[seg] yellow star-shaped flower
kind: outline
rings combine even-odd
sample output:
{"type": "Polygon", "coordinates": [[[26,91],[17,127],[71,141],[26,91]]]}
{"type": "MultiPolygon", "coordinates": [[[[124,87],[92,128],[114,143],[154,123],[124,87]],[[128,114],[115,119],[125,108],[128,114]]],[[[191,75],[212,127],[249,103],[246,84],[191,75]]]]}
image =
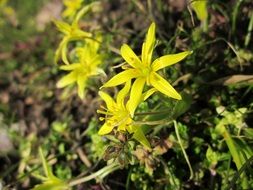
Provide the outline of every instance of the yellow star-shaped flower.
{"type": "Polygon", "coordinates": [[[60,57],[65,64],[69,64],[69,62],[67,58],[67,47],[69,42],[74,41],[83,40],[92,36],[92,34],[88,32],[86,32],[81,29],[80,28],[78,23],[82,16],[83,16],[89,12],[93,8],[99,5],[96,1],[85,6],[76,14],[72,23],[71,24],[65,23],[67,22],[58,21],[54,20],[54,23],[58,29],[58,30],[64,34],[64,36],[58,47],[56,51],[55,58],[55,60],[56,64],[60,57]]]}
{"type": "Polygon", "coordinates": [[[100,70],[97,66],[102,63],[102,56],[97,53],[99,46],[98,42],[93,40],[87,40],[85,45],[81,48],[76,48],[77,57],[79,58],[79,62],[67,65],[64,65],[60,67],[61,70],[70,71],[70,73],[65,76],[58,81],[57,86],[58,88],[62,88],[75,82],[77,83],[78,87],[78,94],[80,98],[84,98],[84,92],[86,83],[90,76],[96,75],[104,71],[100,70]]]}
{"type": "Polygon", "coordinates": [[[66,64],[70,64],[69,63],[67,56],[67,47],[69,42],[77,40],[82,40],[87,37],[91,37],[91,34],[80,29],[78,24],[77,22],[73,22],[71,25],[65,22],[59,21],[54,21],[55,24],[59,31],[63,33],[64,35],[64,36],[57,49],[55,55],[55,62],[57,62],[61,56],[62,61],[66,64]]]}
{"type": "Polygon", "coordinates": [[[124,59],[131,67],[123,67],[124,71],[120,73],[115,76],[101,87],[111,87],[119,85],[128,81],[132,79],[135,79],[131,89],[129,103],[129,109],[132,117],[138,104],[142,98],[142,94],[145,83],[149,86],[153,86],[156,90],[172,98],[180,100],[181,98],[180,94],[162,77],[156,72],[159,70],[176,63],[182,60],[188,55],[192,53],[191,51],[187,51],[176,54],[166,55],[156,59],[152,62],[152,54],[154,49],[155,43],[155,23],[152,23],[149,28],[146,36],[146,40],[142,46],[142,51],[141,60],[127,44],[122,45],[121,50],[121,54],[124,59]]]}
{"type": "Polygon", "coordinates": [[[140,126],[135,126],[133,123],[133,119],[132,119],[128,108],[129,104],[129,102],[125,103],[126,98],[130,90],[131,86],[131,81],[129,81],[125,84],[124,88],[121,89],[117,95],[116,101],[110,96],[106,93],[101,91],[99,93],[100,97],[104,100],[106,104],[106,108],[102,107],[104,109],[97,112],[105,115],[105,117],[101,117],[100,120],[104,120],[104,124],[103,125],[100,129],[98,133],[100,135],[105,135],[109,133],[115,128],[120,131],[126,131],[130,133],[133,133],[133,138],[134,138],[142,144],[147,147],[151,147],[143,132],[140,126]]]}

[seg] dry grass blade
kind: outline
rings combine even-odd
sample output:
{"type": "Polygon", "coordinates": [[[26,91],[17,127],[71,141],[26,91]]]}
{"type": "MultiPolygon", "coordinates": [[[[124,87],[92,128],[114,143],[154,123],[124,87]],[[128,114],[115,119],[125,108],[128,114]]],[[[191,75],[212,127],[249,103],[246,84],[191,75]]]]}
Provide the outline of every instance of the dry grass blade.
{"type": "Polygon", "coordinates": [[[217,85],[226,85],[224,86],[228,85],[240,83],[245,82],[249,83],[253,83],[253,75],[232,75],[230,76],[224,77],[213,81],[208,84],[217,85]]]}

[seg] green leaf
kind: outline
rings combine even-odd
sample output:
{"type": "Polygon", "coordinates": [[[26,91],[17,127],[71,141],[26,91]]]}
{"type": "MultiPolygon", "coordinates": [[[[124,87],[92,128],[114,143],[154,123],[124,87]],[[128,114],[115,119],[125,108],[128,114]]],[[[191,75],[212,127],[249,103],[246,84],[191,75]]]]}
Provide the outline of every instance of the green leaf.
{"type": "Polygon", "coordinates": [[[66,183],[60,179],[54,176],[50,167],[46,161],[45,156],[44,158],[43,152],[41,148],[39,148],[39,153],[43,166],[44,172],[46,176],[46,178],[43,183],[35,186],[32,190],[64,190],[69,189],[69,187],[67,183],[66,183]]]}
{"type": "Polygon", "coordinates": [[[253,129],[251,128],[243,128],[243,134],[248,138],[253,139],[253,129]]]}
{"type": "Polygon", "coordinates": [[[32,190],[62,190],[69,189],[69,187],[65,184],[60,182],[54,181],[47,181],[43,183],[35,186],[32,190]]]}
{"type": "Polygon", "coordinates": [[[54,177],[53,173],[52,173],[51,169],[46,161],[45,156],[44,158],[43,152],[40,146],[39,151],[39,153],[41,161],[42,161],[43,167],[45,174],[48,178],[54,177]]]}
{"type": "Polygon", "coordinates": [[[206,19],[208,15],[207,10],[207,0],[196,0],[194,1],[193,1],[191,5],[192,5],[193,10],[196,12],[198,19],[202,21],[206,20],[206,19]]]}
{"type": "Polygon", "coordinates": [[[142,127],[138,127],[136,131],[134,132],[133,137],[135,139],[140,142],[140,143],[146,147],[151,148],[150,144],[144,134],[141,128],[142,127]]]}
{"type": "Polygon", "coordinates": [[[218,155],[215,151],[214,152],[210,146],[209,146],[206,153],[206,157],[208,161],[211,165],[216,165],[218,161],[218,155]]]}
{"type": "Polygon", "coordinates": [[[246,159],[250,158],[252,155],[253,157],[253,151],[251,147],[242,139],[236,139],[234,140],[238,149],[240,149],[240,153],[243,161],[243,165],[245,161],[246,163],[246,159]],[[246,158],[245,157],[246,155],[246,158]]]}
{"type": "Polygon", "coordinates": [[[182,94],[181,92],[182,100],[180,101],[178,101],[174,108],[173,113],[173,118],[175,119],[186,112],[190,107],[192,103],[192,96],[183,92],[182,94]]]}

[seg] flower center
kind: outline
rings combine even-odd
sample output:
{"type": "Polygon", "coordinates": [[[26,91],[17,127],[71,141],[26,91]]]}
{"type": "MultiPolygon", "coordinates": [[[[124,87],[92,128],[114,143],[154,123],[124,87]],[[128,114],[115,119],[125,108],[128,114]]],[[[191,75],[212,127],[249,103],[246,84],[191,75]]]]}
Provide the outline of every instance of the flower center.
{"type": "Polygon", "coordinates": [[[104,110],[97,110],[97,112],[105,115],[104,117],[100,117],[100,120],[104,120],[110,125],[114,127],[125,126],[130,124],[132,120],[131,121],[130,115],[127,110],[123,109],[116,108],[113,110],[109,110],[103,107],[100,107],[104,110]]]}
{"type": "Polygon", "coordinates": [[[150,75],[151,69],[147,67],[143,67],[145,68],[141,68],[141,73],[144,74],[142,75],[146,77],[150,75]]]}

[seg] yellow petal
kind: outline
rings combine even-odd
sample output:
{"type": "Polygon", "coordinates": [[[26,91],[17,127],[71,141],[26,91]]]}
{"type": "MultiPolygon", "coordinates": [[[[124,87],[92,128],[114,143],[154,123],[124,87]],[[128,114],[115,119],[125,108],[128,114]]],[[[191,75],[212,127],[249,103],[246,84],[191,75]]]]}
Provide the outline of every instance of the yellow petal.
{"type": "Polygon", "coordinates": [[[82,62],[81,60],[83,57],[87,57],[86,52],[87,54],[88,48],[87,50],[87,46],[84,45],[84,47],[79,47],[75,48],[75,52],[79,60],[82,62]]]}
{"type": "Polygon", "coordinates": [[[150,144],[144,134],[141,128],[142,127],[138,127],[136,131],[134,132],[133,137],[135,139],[141,143],[143,145],[148,148],[151,148],[150,144]]]}
{"type": "Polygon", "coordinates": [[[180,94],[163,78],[159,75],[157,73],[153,72],[152,74],[151,72],[150,78],[150,82],[152,86],[162,93],[166,95],[175,99],[181,100],[182,99],[180,94]]]}
{"type": "Polygon", "coordinates": [[[134,115],[135,110],[140,103],[142,99],[142,93],[146,79],[144,78],[137,78],[133,84],[131,90],[130,94],[130,98],[127,104],[131,116],[133,117],[134,115]]]}
{"type": "Polygon", "coordinates": [[[74,64],[64,65],[60,66],[60,69],[63,70],[70,71],[68,70],[73,70],[77,69],[81,67],[81,64],[79,63],[72,63],[74,64]]]}
{"type": "Polygon", "coordinates": [[[83,99],[84,95],[85,86],[86,80],[87,78],[84,76],[78,76],[77,84],[78,86],[78,94],[81,99],[83,99]]]}
{"type": "Polygon", "coordinates": [[[126,130],[130,133],[134,133],[136,130],[136,126],[131,125],[127,125],[126,128],[126,130]]]}
{"type": "Polygon", "coordinates": [[[99,48],[101,43],[102,43],[102,35],[99,34],[95,36],[94,39],[86,39],[86,40],[88,47],[91,51],[95,53],[97,52],[99,48]]]}
{"type": "Polygon", "coordinates": [[[149,28],[146,37],[145,41],[142,46],[142,62],[145,64],[149,65],[151,63],[152,55],[155,43],[155,23],[152,23],[149,28]]]}
{"type": "Polygon", "coordinates": [[[97,54],[95,55],[94,55],[92,60],[91,61],[90,60],[91,64],[96,66],[102,63],[102,56],[97,54]]]}
{"type": "Polygon", "coordinates": [[[140,67],[142,63],[141,62],[140,60],[130,47],[126,44],[125,44],[121,46],[121,54],[125,61],[133,67],[136,68],[140,67]]]}
{"type": "Polygon", "coordinates": [[[105,135],[109,133],[113,130],[114,127],[110,125],[106,124],[108,123],[103,123],[105,124],[99,129],[98,134],[101,135],[105,135]]]}
{"type": "Polygon", "coordinates": [[[76,1],[70,0],[71,1],[67,0],[69,1],[64,0],[63,2],[66,7],[67,7],[62,14],[64,18],[65,17],[71,17],[69,18],[73,17],[81,6],[82,0],[74,0],[76,1]]]}
{"type": "Polygon", "coordinates": [[[74,21],[72,22],[77,23],[78,23],[80,19],[80,18],[87,14],[92,8],[97,8],[95,7],[100,5],[99,2],[94,2],[92,3],[91,3],[87,5],[83,6],[83,8],[79,11],[78,12],[76,16],[75,17],[74,21]]]}
{"type": "Polygon", "coordinates": [[[64,87],[76,81],[77,80],[77,76],[75,72],[72,72],[68,74],[60,79],[57,83],[57,87],[60,88],[64,87]]]}
{"type": "Polygon", "coordinates": [[[69,9],[67,9],[63,11],[62,16],[65,17],[65,18],[74,16],[75,12],[76,11],[69,9]]]}
{"type": "Polygon", "coordinates": [[[54,23],[58,29],[60,31],[66,35],[68,35],[70,33],[71,29],[71,27],[68,23],[60,21],[54,20],[53,21],[54,23]]]}
{"type": "Polygon", "coordinates": [[[59,46],[56,51],[55,56],[55,62],[56,64],[59,59],[61,56],[61,58],[65,64],[69,64],[67,57],[67,45],[69,41],[69,38],[68,37],[64,37],[62,41],[60,42],[59,46]]]}
{"type": "Polygon", "coordinates": [[[143,92],[142,99],[144,101],[150,97],[151,95],[157,91],[155,88],[152,88],[150,89],[144,93],[143,92]]]}
{"type": "Polygon", "coordinates": [[[62,47],[61,56],[62,60],[65,64],[69,64],[69,62],[67,56],[67,46],[68,42],[64,43],[64,45],[62,47]]]}
{"type": "Polygon", "coordinates": [[[131,87],[131,80],[129,81],[127,81],[124,87],[125,88],[123,88],[118,92],[117,97],[117,104],[123,106],[125,106],[121,104],[124,104],[124,101],[127,95],[128,94],[131,87]]]}
{"type": "Polygon", "coordinates": [[[91,37],[92,36],[91,33],[89,33],[79,29],[75,29],[74,32],[73,32],[71,37],[76,38],[74,37],[80,38],[87,37],[91,37]]]}
{"type": "Polygon", "coordinates": [[[98,92],[100,93],[98,93],[100,97],[104,100],[108,109],[109,110],[113,110],[115,106],[116,103],[114,102],[113,98],[106,93],[101,91],[98,92]]]}
{"type": "Polygon", "coordinates": [[[182,60],[187,56],[193,52],[191,51],[186,51],[184,52],[183,52],[175,54],[166,55],[156,59],[152,64],[152,67],[153,71],[157,71],[161,69],[176,63],[182,60]]]}
{"type": "Polygon", "coordinates": [[[127,81],[132,80],[130,79],[135,78],[139,76],[141,74],[135,69],[129,69],[127,70],[126,70],[118,74],[111,79],[102,86],[101,88],[104,87],[110,87],[119,85],[126,82],[127,81]]]}
{"type": "Polygon", "coordinates": [[[126,131],[126,125],[124,124],[122,124],[118,126],[117,130],[120,131],[126,131]]]}

